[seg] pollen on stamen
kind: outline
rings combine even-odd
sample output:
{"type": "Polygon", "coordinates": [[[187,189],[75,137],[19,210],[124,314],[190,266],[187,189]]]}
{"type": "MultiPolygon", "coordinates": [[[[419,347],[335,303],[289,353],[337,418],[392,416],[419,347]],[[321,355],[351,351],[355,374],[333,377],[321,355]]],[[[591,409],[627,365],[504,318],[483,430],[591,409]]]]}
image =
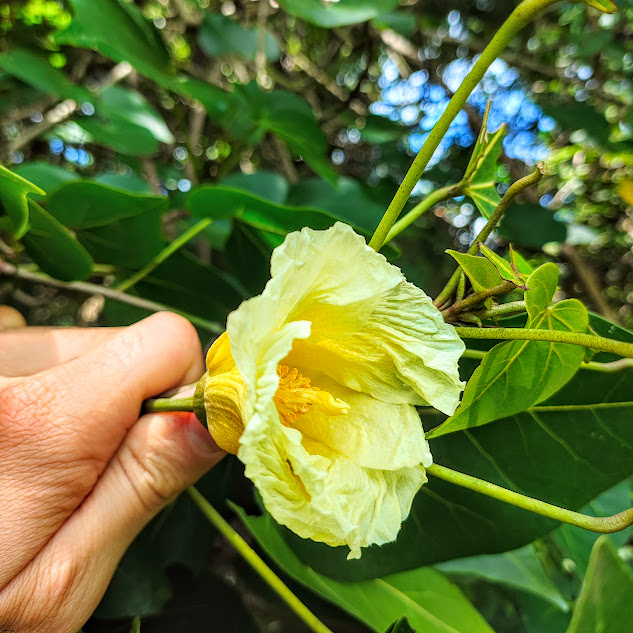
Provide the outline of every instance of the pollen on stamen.
{"type": "Polygon", "coordinates": [[[295,368],[291,369],[284,365],[279,365],[277,372],[279,376],[279,387],[273,399],[284,425],[289,426],[303,414],[307,413],[314,404],[318,410],[327,415],[339,415],[346,414],[349,409],[349,405],[341,400],[333,397],[329,392],[322,391],[317,387],[311,385],[310,379],[304,376],[295,368]]]}

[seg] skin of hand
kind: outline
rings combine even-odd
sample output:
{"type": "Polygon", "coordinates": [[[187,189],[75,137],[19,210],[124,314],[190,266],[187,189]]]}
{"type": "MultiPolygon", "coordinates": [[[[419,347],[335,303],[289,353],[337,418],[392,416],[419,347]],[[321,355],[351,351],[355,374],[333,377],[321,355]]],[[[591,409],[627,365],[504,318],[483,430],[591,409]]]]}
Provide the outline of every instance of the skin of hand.
{"type": "Polygon", "coordinates": [[[26,328],[0,334],[0,630],[22,633],[76,633],[94,611],[128,545],[153,516],[224,456],[204,427],[189,413],[164,413],[139,416],[143,400],[198,379],[204,371],[201,348],[196,331],[187,320],[170,313],[159,313],[127,328],[26,328]]]}

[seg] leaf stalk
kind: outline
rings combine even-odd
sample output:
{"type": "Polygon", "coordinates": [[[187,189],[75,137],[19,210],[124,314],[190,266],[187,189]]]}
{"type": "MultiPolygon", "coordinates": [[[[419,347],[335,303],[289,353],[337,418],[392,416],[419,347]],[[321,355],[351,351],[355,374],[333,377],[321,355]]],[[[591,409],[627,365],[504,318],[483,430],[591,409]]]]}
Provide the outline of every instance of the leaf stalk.
{"type": "Polygon", "coordinates": [[[507,489],[497,485],[437,464],[433,464],[425,469],[427,473],[438,478],[543,516],[597,533],[614,533],[633,525],[633,508],[608,517],[594,517],[562,508],[507,489]]]}
{"type": "Polygon", "coordinates": [[[186,491],[195,504],[216,529],[222,534],[237,551],[244,560],[277,594],[298,617],[315,633],[334,633],[321,622],[292,592],[264,561],[232,527],[195,487],[190,487],[186,491]]]}

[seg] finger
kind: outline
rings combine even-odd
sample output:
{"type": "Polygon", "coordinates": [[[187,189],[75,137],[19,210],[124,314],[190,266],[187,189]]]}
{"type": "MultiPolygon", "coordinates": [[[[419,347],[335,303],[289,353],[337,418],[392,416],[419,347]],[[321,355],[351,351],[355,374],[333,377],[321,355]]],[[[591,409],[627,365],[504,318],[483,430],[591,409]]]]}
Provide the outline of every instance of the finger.
{"type": "Polygon", "coordinates": [[[0,331],[17,329],[26,327],[27,323],[23,315],[13,307],[4,305],[0,305],[0,331]]]}
{"type": "Polygon", "coordinates": [[[124,330],[106,342],[74,360],[8,386],[0,391],[0,506],[2,513],[0,530],[0,587],[22,569],[89,493],[129,429],[137,420],[143,399],[180,384],[188,384],[201,375],[203,368],[201,348],[195,329],[183,318],[168,313],[160,313],[124,330]]]}
{"type": "Polygon", "coordinates": [[[102,344],[121,332],[121,328],[64,328],[32,327],[8,332],[0,332],[0,376],[14,377],[19,376],[26,376],[41,372],[55,366],[76,358],[102,344]]]}
{"type": "Polygon", "coordinates": [[[162,508],[224,456],[209,434],[191,414],[153,414],[144,417],[131,429],[90,496],[53,538],[42,552],[0,595],[0,614],[4,610],[11,614],[5,627],[20,630],[36,630],[41,633],[74,633],[84,624],[100,600],[125,550],[144,525],[162,508]]]}

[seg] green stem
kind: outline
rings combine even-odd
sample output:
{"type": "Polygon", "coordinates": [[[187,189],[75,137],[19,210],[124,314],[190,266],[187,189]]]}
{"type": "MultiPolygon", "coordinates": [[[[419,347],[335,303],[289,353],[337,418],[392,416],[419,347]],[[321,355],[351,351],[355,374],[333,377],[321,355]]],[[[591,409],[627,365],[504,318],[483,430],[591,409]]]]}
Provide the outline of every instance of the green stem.
{"type": "Polygon", "coordinates": [[[527,310],[525,301],[519,300],[521,301],[514,301],[494,306],[488,309],[482,310],[477,312],[476,315],[479,319],[493,319],[510,316],[523,313],[527,310]]]}
{"type": "MultiPolygon", "coordinates": [[[[496,226],[513,200],[523,191],[528,187],[539,182],[543,176],[543,167],[539,165],[535,171],[520,179],[513,183],[508,189],[493,212],[488,219],[485,225],[476,237],[466,253],[474,256],[478,251],[479,247],[479,243],[484,243],[496,226]]],[[[441,306],[447,302],[458,285],[462,269],[458,267],[449,280],[444,288],[436,298],[433,303],[437,307],[441,306]]]]}
{"type": "Polygon", "coordinates": [[[459,327],[455,329],[460,338],[473,339],[495,340],[499,339],[508,340],[528,340],[564,343],[577,345],[600,351],[613,353],[626,358],[633,358],[633,344],[627,343],[593,335],[565,331],[518,328],[501,328],[495,327],[485,328],[459,327]]]}
{"type": "Polygon", "coordinates": [[[472,294],[466,298],[457,302],[450,307],[441,312],[445,320],[448,321],[456,317],[462,312],[482,303],[487,299],[493,297],[508,293],[516,287],[512,282],[506,281],[501,284],[477,293],[472,294]]]}
{"type": "Polygon", "coordinates": [[[624,511],[612,516],[604,517],[594,517],[571,511],[509,490],[497,485],[437,464],[433,464],[425,469],[428,474],[460,486],[549,518],[594,532],[603,533],[611,533],[619,531],[633,525],[633,508],[624,511]]]}
{"type": "MultiPolygon", "coordinates": [[[[603,373],[616,373],[633,367],[633,359],[629,358],[623,358],[618,360],[604,363],[592,361],[580,363],[580,369],[586,370],[597,371],[603,373]]],[[[477,360],[482,360],[488,352],[482,350],[466,349],[462,355],[462,358],[477,360]]],[[[587,405],[580,405],[584,407],[587,405]]]]}
{"type": "Polygon", "coordinates": [[[454,119],[464,106],[468,97],[483,77],[489,67],[518,32],[526,26],[530,20],[559,0],[523,0],[507,19],[481,54],[451,99],[446,109],[430,133],[403,180],[372,238],[369,245],[376,250],[380,250],[392,227],[398,218],[414,187],[424,172],[431,158],[454,119]]]}
{"type": "Polygon", "coordinates": [[[448,198],[457,196],[461,194],[461,188],[460,184],[454,184],[437,189],[429,194],[403,217],[394,224],[385,239],[385,245],[411,224],[423,214],[439,202],[448,198]]]}
{"type": "Polygon", "coordinates": [[[466,283],[466,277],[464,272],[462,271],[457,285],[456,296],[456,301],[461,301],[465,295],[466,283]]]}
{"type": "Polygon", "coordinates": [[[229,542],[252,568],[277,594],[314,633],[332,633],[290,590],[283,582],[219,513],[204,497],[195,487],[189,487],[187,492],[195,504],[216,528],[229,542]]]}
{"type": "Polygon", "coordinates": [[[149,413],[161,412],[180,411],[193,412],[193,397],[187,398],[165,398],[149,399],[144,402],[143,407],[143,413],[149,413]]]}
{"type": "Polygon", "coordinates": [[[145,277],[158,266],[190,240],[211,224],[213,220],[210,218],[204,218],[191,227],[174,240],[164,249],[160,252],[144,267],[129,278],[114,287],[114,289],[120,292],[125,292],[145,277]]]}

